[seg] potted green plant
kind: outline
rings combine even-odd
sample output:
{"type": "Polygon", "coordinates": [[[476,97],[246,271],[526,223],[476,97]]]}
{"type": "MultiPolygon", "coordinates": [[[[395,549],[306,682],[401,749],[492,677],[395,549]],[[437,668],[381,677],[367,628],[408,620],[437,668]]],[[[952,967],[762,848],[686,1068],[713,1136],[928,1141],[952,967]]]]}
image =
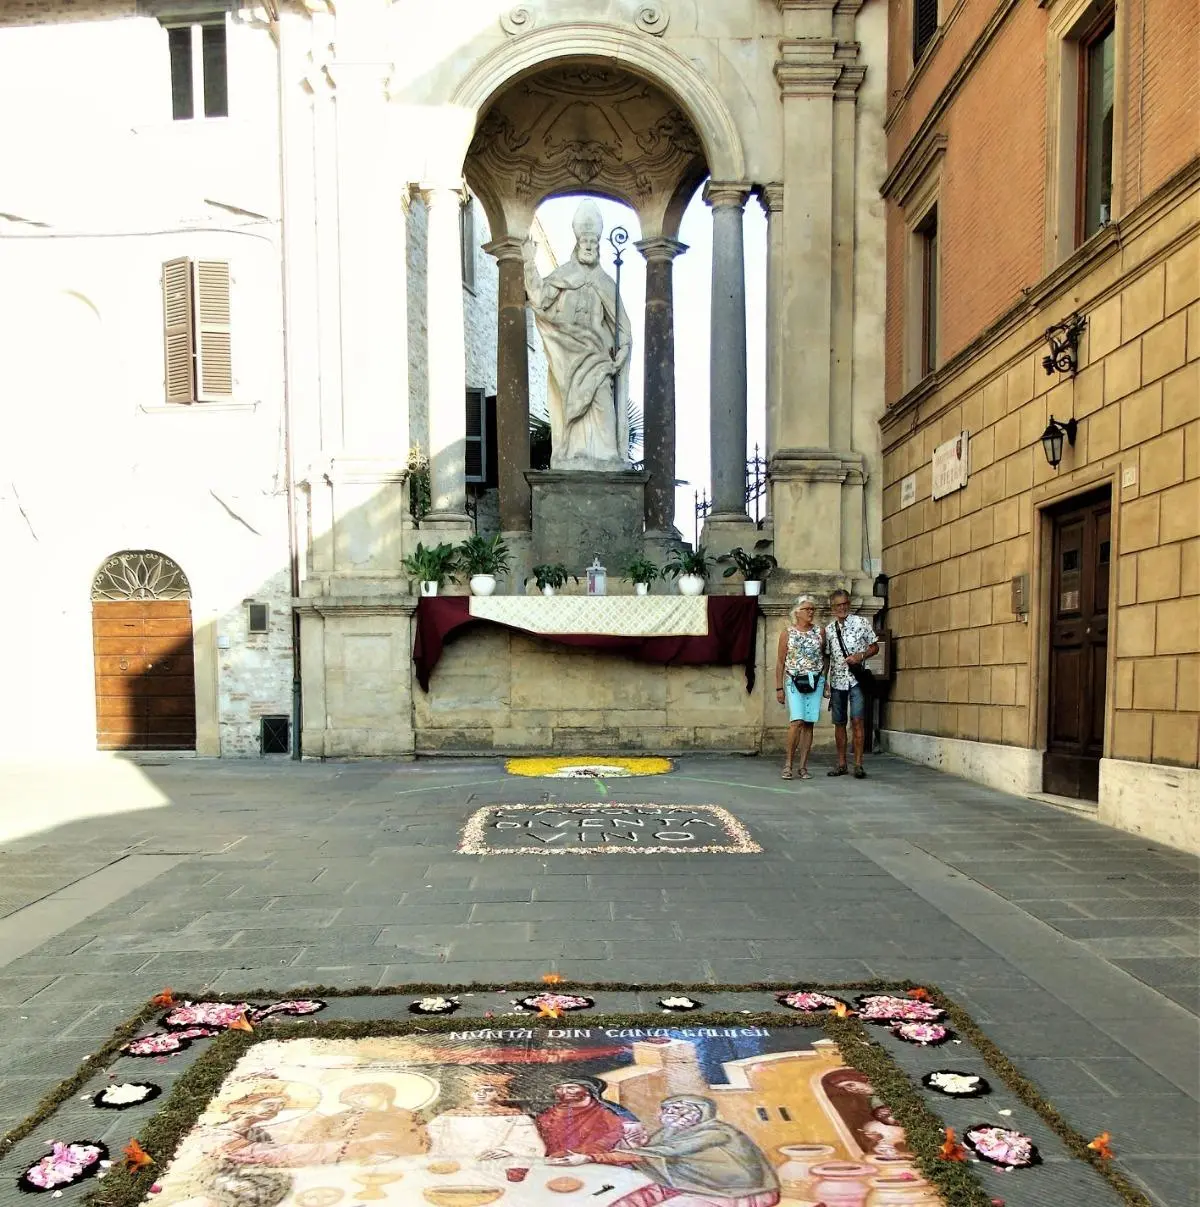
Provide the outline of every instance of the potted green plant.
{"type": "Polygon", "coordinates": [[[685,547],[673,549],[662,569],[663,576],[677,579],[679,594],[695,596],[703,593],[706,579],[713,564],[713,559],[707,555],[703,545],[698,545],[694,551],[685,547]]]}
{"type": "Polygon", "coordinates": [[[757,541],[753,547],[753,552],[748,553],[740,546],[733,549],[717,558],[718,562],[725,564],[724,577],[728,578],[739,572],[742,573],[744,593],[749,596],[756,596],[760,594],[764,581],[778,565],[777,561],[768,551],[773,543],[770,539],[764,538],[757,541]]]}
{"type": "Polygon", "coordinates": [[[544,596],[551,596],[555,594],[556,590],[564,586],[568,578],[572,578],[576,583],[580,582],[578,576],[571,574],[562,562],[552,564],[541,564],[533,567],[531,576],[524,581],[534,580],[544,596]]]}
{"type": "Polygon", "coordinates": [[[420,594],[424,597],[436,596],[441,585],[448,581],[455,582],[454,572],[458,569],[456,552],[451,544],[443,543],[428,548],[419,542],[414,551],[403,559],[402,566],[409,576],[420,583],[420,594]]]}
{"type": "Polygon", "coordinates": [[[639,555],[630,559],[623,571],[623,577],[634,584],[635,594],[643,596],[648,594],[650,584],[660,577],[660,571],[654,563],[645,557],[639,555]]]}
{"type": "Polygon", "coordinates": [[[460,568],[469,576],[469,583],[472,594],[479,596],[491,595],[495,590],[497,575],[508,573],[510,552],[498,532],[489,539],[476,534],[468,537],[458,546],[457,555],[460,568]]]}

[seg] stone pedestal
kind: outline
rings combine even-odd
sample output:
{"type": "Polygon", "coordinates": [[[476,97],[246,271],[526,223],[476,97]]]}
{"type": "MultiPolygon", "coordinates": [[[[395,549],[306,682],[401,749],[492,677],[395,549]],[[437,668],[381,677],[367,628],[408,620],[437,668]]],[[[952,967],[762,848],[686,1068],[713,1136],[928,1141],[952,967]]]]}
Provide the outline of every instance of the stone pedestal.
{"type": "Polygon", "coordinates": [[[534,564],[563,562],[571,573],[580,575],[598,553],[611,578],[615,579],[629,558],[642,554],[647,473],[630,471],[620,472],[546,470],[526,473],[532,496],[533,558],[534,564]]]}

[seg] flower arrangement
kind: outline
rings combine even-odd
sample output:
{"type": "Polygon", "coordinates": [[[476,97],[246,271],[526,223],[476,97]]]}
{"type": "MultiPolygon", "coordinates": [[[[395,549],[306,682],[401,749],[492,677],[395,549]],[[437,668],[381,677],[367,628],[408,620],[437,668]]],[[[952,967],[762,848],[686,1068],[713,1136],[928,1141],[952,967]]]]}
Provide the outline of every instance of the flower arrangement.
{"type": "Polygon", "coordinates": [[[754,552],[748,553],[739,546],[718,557],[716,562],[727,565],[723,577],[729,578],[739,571],[745,581],[764,581],[778,565],[777,560],[768,551],[774,544],[769,538],[757,540],[753,547],[754,552]]]}
{"type": "Polygon", "coordinates": [[[90,1097],[91,1101],[96,1108],[115,1110],[125,1110],[156,1098],[162,1093],[161,1087],[153,1083],[131,1082],[123,1082],[108,1085],[90,1097]]]}
{"type": "Polygon", "coordinates": [[[950,1030],[941,1024],[915,1021],[895,1021],[890,1028],[893,1035],[902,1040],[923,1046],[934,1046],[942,1043],[953,1036],[950,1030]]]}
{"type": "Polygon", "coordinates": [[[925,1075],[921,1080],[923,1085],[930,1089],[948,1096],[959,1098],[979,1097],[990,1093],[991,1086],[983,1076],[946,1069],[934,1071],[925,1075]]]}
{"type": "Polygon", "coordinates": [[[1005,1169],[1025,1168],[1040,1162],[1040,1155],[1031,1138],[1015,1130],[986,1124],[977,1124],[967,1129],[963,1140],[983,1160],[1005,1169]]]}
{"type": "Polygon", "coordinates": [[[232,1003],[210,1002],[185,1002],[173,1008],[161,1020],[161,1025],[171,1030],[191,1029],[197,1027],[226,1029],[252,1009],[247,1002],[232,1003]]]}
{"type": "Polygon", "coordinates": [[[456,552],[460,568],[469,576],[484,575],[496,576],[508,573],[510,566],[510,551],[498,532],[489,539],[476,534],[468,537],[459,545],[456,552]]]}
{"type": "Polygon", "coordinates": [[[450,1014],[459,1009],[461,1004],[458,999],[439,996],[428,996],[411,1002],[408,1008],[410,1012],[425,1015],[450,1014]]]}
{"type": "Polygon", "coordinates": [[[580,582],[578,576],[570,573],[562,562],[550,564],[546,563],[532,567],[532,574],[525,581],[532,579],[541,591],[548,587],[555,590],[564,586],[569,578],[573,579],[576,583],[580,582]]]}
{"type": "Polygon", "coordinates": [[[859,996],[855,1002],[860,1016],[865,1021],[879,1023],[889,1023],[896,1020],[933,1022],[941,1019],[944,1015],[944,1010],[927,1002],[894,996],[873,994],[859,996]]]}
{"type": "Polygon", "coordinates": [[[447,543],[440,543],[435,546],[426,547],[419,541],[416,547],[402,562],[403,569],[409,577],[418,582],[435,582],[439,587],[448,582],[458,582],[453,573],[458,569],[456,552],[453,546],[447,543]]]}
{"type": "Polygon", "coordinates": [[[514,1004],[528,1010],[539,1011],[544,1010],[574,1011],[592,1008],[594,1001],[591,997],[561,993],[543,992],[517,1000],[514,1004]]]}
{"type": "Polygon", "coordinates": [[[776,996],[777,1002],[790,1008],[805,1013],[814,1013],[826,1010],[833,1010],[840,1005],[844,1007],[845,1003],[836,997],[813,991],[796,990],[776,996]]]}
{"type": "Polygon", "coordinates": [[[659,999],[658,1005],[665,1010],[673,1012],[684,1012],[698,1009],[702,1006],[701,1002],[684,995],[674,995],[659,999]]]}
{"type": "Polygon", "coordinates": [[[54,1191],[80,1181],[98,1172],[101,1161],[106,1159],[108,1151],[105,1145],[98,1141],[77,1142],[68,1143],[54,1142],[50,1153],[25,1170],[18,1180],[19,1189],[32,1193],[54,1191]]]}

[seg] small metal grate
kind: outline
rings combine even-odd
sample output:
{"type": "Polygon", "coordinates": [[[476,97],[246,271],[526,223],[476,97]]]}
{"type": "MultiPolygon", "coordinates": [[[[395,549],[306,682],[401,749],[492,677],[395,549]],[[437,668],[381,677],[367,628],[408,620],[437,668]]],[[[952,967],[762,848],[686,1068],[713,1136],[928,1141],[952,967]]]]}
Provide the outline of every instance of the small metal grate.
{"type": "Polygon", "coordinates": [[[264,716],[260,718],[261,730],[261,751],[262,755],[273,754],[288,754],[290,750],[290,718],[286,716],[264,716]]]}

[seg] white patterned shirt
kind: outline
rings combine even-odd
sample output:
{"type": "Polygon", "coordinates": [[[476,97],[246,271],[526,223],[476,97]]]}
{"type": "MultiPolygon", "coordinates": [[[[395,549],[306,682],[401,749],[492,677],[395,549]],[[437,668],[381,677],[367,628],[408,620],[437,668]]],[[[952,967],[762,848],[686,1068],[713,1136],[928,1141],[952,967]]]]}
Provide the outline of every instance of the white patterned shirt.
{"type": "MultiPolygon", "coordinates": [[[[877,642],[877,637],[869,621],[863,617],[851,614],[841,624],[841,637],[848,654],[853,655],[860,653],[877,642]]],[[[854,684],[838,641],[836,622],[832,620],[826,627],[827,648],[830,654],[830,687],[837,690],[849,690],[854,684]]]]}

